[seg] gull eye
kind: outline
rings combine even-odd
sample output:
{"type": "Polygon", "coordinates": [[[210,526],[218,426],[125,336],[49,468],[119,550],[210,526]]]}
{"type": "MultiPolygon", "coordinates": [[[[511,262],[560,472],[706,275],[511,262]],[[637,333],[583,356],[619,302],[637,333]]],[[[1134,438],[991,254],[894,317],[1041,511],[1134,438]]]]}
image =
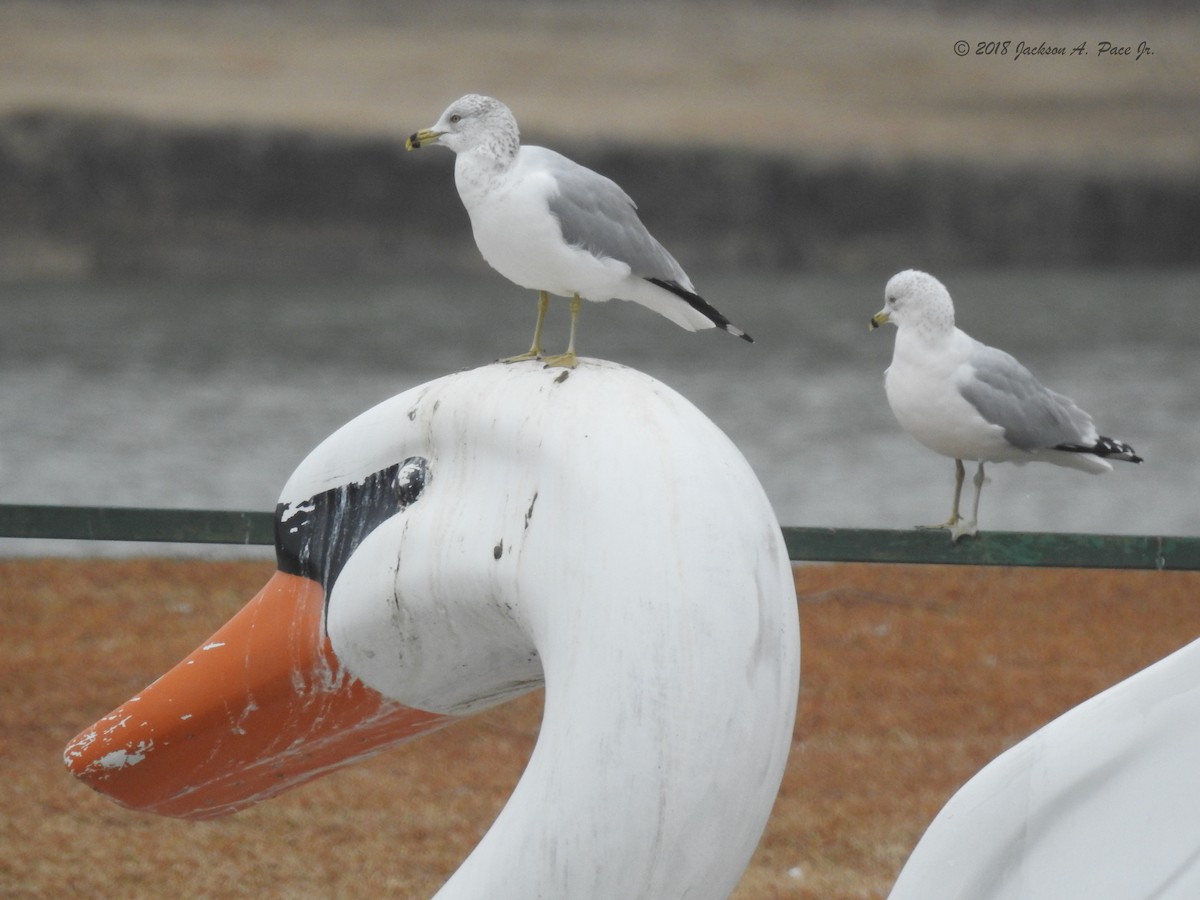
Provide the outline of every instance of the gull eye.
{"type": "Polygon", "coordinates": [[[462,116],[458,114],[454,114],[450,116],[449,121],[452,124],[456,124],[461,120],[462,116]]]}

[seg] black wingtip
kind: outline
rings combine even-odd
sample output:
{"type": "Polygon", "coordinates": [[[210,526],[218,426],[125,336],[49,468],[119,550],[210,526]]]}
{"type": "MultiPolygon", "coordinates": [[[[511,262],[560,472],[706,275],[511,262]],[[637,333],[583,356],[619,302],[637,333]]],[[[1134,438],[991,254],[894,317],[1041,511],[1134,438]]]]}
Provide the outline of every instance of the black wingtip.
{"type": "Polygon", "coordinates": [[[1129,445],[1101,435],[1094,445],[1064,444],[1058,445],[1054,448],[1062,451],[1092,454],[1102,458],[1135,463],[1143,463],[1143,458],[1137,455],[1133,448],[1129,445]]]}
{"type": "Polygon", "coordinates": [[[711,321],[719,328],[750,343],[754,343],[754,339],[748,334],[733,324],[714,307],[697,294],[684,288],[678,282],[649,277],[647,281],[669,291],[687,302],[694,309],[699,312],[711,321]]]}
{"type": "Polygon", "coordinates": [[[1106,458],[1111,458],[1134,463],[1139,463],[1143,461],[1141,457],[1137,456],[1133,448],[1129,445],[1101,435],[1097,440],[1096,453],[1106,458]]]}

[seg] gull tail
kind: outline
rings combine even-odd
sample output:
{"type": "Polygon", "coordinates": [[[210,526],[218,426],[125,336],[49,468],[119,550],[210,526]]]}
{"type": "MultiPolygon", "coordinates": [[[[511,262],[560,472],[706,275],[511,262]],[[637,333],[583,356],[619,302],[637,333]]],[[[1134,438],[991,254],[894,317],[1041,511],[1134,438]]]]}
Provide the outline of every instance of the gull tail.
{"type": "Polygon", "coordinates": [[[741,339],[753,343],[753,338],[735,325],[710,304],[697,294],[688,290],[675,281],[649,277],[645,280],[674,294],[684,300],[695,310],[713,322],[716,326],[741,339]]]}
{"type": "Polygon", "coordinates": [[[1056,445],[1054,449],[1063,451],[1090,454],[1106,459],[1111,459],[1139,463],[1143,461],[1142,457],[1137,456],[1133,448],[1129,445],[1104,436],[1099,436],[1093,445],[1073,444],[1064,444],[1056,445]]]}

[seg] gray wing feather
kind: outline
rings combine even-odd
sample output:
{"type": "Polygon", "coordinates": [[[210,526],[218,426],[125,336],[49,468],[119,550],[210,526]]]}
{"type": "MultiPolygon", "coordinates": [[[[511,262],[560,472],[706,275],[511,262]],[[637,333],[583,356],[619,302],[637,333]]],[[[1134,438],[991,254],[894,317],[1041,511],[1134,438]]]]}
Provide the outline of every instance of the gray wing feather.
{"type": "Polygon", "coordinates": [[[1069,398],[1046,388],[1037,381],[1030,371],[1007,352],[982,345],[969,361],[972,372],[960,382],[960,393],[988,422],[1001,426],[1009,443],[1023,450],[1047,449],[1063,444],[1095,441],[1096,433],[1091,417],[1069,398]]]}
{"type": "Polygon", "coordinates": [[[671,255],[648,231],[638,217],[635,203],[615,182],[562,156],[553,173],[559,191],[548,198],[549,209],[559,220],[564,240],[597,256],[612,258],[628,264],[635,276],[677,282],[689,289],[691,284],[684,271],[671,255]]]}

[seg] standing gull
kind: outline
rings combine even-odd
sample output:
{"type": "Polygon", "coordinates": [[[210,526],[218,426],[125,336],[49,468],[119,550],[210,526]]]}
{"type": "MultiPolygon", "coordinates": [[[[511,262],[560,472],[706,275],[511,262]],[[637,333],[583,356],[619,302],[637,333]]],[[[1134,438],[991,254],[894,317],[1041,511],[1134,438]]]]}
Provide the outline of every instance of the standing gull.
{"type": "Polygon", "coordinates": [[[893,275],[885,289],[885,307],[871,318],[872,329],[890,321],[898,327],[893,359],[885,375],[885,389],[890,406],[901,426],[920,442],[938,453],[955,459],[956,475],[953,506],[949,520],[936,528],[948,528],[953,540],[976,533],[985,462],[1047,462],[1096,474],[1112,471],[1108,458],[1141,463],[1131,446],[1098,434],[1090,416],[1067,397],[1046,388],[1013,356],[973,339],[955,326],[953,302],[947,290],[935,277],[912,269],[893,275]],[[964,522],[958,512],[965,471],[962,460],[978,461],[971,519],[964,522]]]}
{"type": "Polygon", "coordinates": [[[698,295],[682,267],[650,234],[637,216],[636,205],[616,183],[547,148],[520,145],[517,122],[508,107],[493,98],[469,93],[449,106],[435,125],[411,135],[405,143],[409,151],[435,142],[456,152],[455,183],[470,218],[476,243],[488,264],[517,285],[538,291],[538,312],[530,351],[506,361],[541,358],[542,328],[551,293],[570,298],[570,337],[566,353],[544,358],[548,365],[575,367],[575,334],[581,299],[604,301],[617,298],[641,303],[689,331],[717,327],[748,341],[753,340],[698,295]]]}

